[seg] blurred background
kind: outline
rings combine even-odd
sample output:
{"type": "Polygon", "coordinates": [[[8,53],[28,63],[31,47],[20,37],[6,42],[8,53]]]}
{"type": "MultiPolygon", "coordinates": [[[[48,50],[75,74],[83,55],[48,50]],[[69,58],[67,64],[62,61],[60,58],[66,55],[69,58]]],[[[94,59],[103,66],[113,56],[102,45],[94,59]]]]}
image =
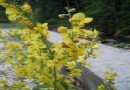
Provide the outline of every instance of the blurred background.
{"type": "MultiPolygon", "coordinates": [[[[33,16],[34,20],[42,23],[44,22],[48,22],[52,30],[56,30],[56,27],[60,25],[65,25],[65,26],[69,25],[69,23],[67,19],[61,19],[57,16],[60,14],[62,14],[66,13],[64,7],[76,8],[76,12],[84,12],[86,16],[95,18],[94,19],[93,22],[88,25],[91,28],[95,28],[99,31],[102,32],[101,38],[103,38],[102,43],[107,43],[111,42],[120,44],[121,43],[127,44],[129,47],[130,39],[130,0],[9,0],[7,1],[18,2],[19,5],[23,5],[24,2],[28,2],[32,7],[33,9],[33,13],[32,18],[33,16]]],[[[6,27],[10,27],[8,28],[19,26],[9,21],[6,14],[5,15],[5,10],[4,8],[0,6],[0,28],[6,27]]]]}

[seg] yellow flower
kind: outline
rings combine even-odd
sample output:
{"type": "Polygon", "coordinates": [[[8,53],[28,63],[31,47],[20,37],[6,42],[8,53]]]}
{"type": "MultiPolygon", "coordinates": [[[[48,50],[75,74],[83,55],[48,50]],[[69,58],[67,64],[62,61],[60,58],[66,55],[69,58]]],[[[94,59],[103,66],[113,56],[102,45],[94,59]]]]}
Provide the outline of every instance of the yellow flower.
{"type": "Polygon", "coordinates": [[[16,82],[13,84],[19,87],[25,87],[27,85],[23,82],[16,82]]]}
{"type": "Polygon", "coordinates": [[[74,69],[76,65],[76,62],[74,61],[70,61],[72,62],[67,62],[66,67],[67,65],[68,69],[74,69]]]}
{"type": "Polygon", "coordinates": [[[22,7],[23,10],[27,12],[32,13],[32,11],[31,7],[28,3],[24,3],[24,5],[22,7]]]}
{"type": "Polygon", "coordinates": [[[61,33],[66,33],[67,31],[67,27],[61,26],[58,28],[58,31],[61,33]]]}
{"type": "Polygon", "coordinates": [[[46,31],[48,28],[48,23],[42,23],[44,24],[38,23],[36,27],[34,27],[34,30],[39,32],[40,33],[46,33],[46,31]]]}
{"type": "Polygon", "coordinates": [[[99,34],[99,32],[95,29],[94,28],[93,34],[94,34],[93,38],[96,38],[99,34]]]}
{"type": "Polygon", "coordinates": [[[88,41],[84,40],[83,40],[81,44],[83,45],[81,46],[87,47],[85,46],[90,45],[90,43],[88,41]]]}
{"type": "Polygon", "coordinates": [[[8,16],[9,20],[13,20],[12,21],[16,20],[19,16],[19,12],[14,8],[6,8],[6,13],[8,16]]]}
{"type": "Polygon", "coordinates": [[[97,45],[93,45],[92,48],[95,49],[99,49],[99,46],[97,45]]]}
{"type": "Polygon", "coordinates": [[[7,79],[3,80],[0,80],[0,84],[6,83],[7,81],[7,79]]]}
{"type": "Polygon", "coordinates": [[[5,8],[9,8],[11,6],[7,3],[0,3],[0,5],[1,5],[5,8]]]}
{"type": "Polygon", "coordinates": [[[6,0],[0,0],[0,4],[4,2],[6,0]]]}
{"type": "Polygon", "coordinates": [[[38,82],[42,82],[47,83],[52,82],[51,79],[47,78],[49,77],[45,75],[42,75],[38,76],[38,82]]]}
{"type": "Polygon", "coordinates": [[[76,15],[75,13],[69,21],[73,23],[75,23],[82,27],[83,25],[84,27],[84,23],[88,23],[92,21],[93,19],[94,18],[87,17],[86,18],[84,13],[77,13],[76,15]]]}
{"type": "Polygon", "coordinates": [[[105,70],[105,76],[107,80],[113,80],[118,76],[116,72],[111,72],[107,70],[105,70]]]}
{"type": "Polygon", "coordinates": [[[74,76],[80,76],[82,71],[83,70],[77,69],[75,69],[71,71],[71,74],[74,76]]]}
{"type": "Polygon", "coordinates": [[[84,65],[88,66],[88,67],[92,68],[92,65],[88,62],[84,60],[79,61],[84,65]]]}
{"type": "Polygon", "coordinates": [[[62,45],[59,43],[53,43],[54,49],[55,52],[59,52],[62,48],[62,45]]]}
{"type": "Polygon", "coordinates": [[[74,22],[75,23],[80,21],[80,19],[76,18],[72,18],[68,20],[71,22],[74,22]]]}
{"type": "Polygon", "coordinates": [[[84,29],[85,37],[89,38],[87,37],[92,38],[93,34],[93,31],[87,30],[84,29]]]}
{"type": "Polygon", "coordinates": [[[54,88],[40,88],[40,90],[54,90],[54,88]]]}
{"type": "MultiPolygon", "coordinates": [[[[23,88],[20,90],[30,90],[30,88],[23,88]]],[[[13,89],[12,88],[12,90],[13,90],[13,89]]]]}
{"type": "Polygon", "coordinates": [[[101,84],[102,85],[98,86],[98,89],[96,90],[105,90],[105,85],[101,84]]]}
{"type": "Polygon", "coordinates": [[[78,37],[74,37],[73,41],[74,43],[78,43],[79,42],[79,38],[78,37]]]}

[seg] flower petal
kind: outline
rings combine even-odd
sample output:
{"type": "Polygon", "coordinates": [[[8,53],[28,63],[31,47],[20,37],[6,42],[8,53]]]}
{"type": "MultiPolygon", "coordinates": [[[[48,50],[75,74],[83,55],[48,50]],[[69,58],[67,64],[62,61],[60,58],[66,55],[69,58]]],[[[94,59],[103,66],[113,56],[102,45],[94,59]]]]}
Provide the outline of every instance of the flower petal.
{"type": "Polygon", "coordinates": [[[92,21],[94,19],[89,17],[84,19],[84,23],[88,23],[92,21]]]}
{"type": "Polygon", "coordinates": [[[85,14],[83,13],[76,13],[78,14],[74,14],[72,17],[72,18],[76,18],[82,21],[83,20],[85,19],[85,14]]]}

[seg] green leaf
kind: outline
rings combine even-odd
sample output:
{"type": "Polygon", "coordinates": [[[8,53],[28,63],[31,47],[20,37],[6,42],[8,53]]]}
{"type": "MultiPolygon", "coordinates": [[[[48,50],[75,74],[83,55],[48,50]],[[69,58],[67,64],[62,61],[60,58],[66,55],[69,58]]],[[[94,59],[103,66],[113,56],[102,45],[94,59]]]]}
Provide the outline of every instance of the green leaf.
{"type": "Polygon", "coordinates": [[[63,86],[65,90],[69,90],[69,88],[68,84],[63,81],[60,81],[61,85],[63,86]]]}
{"type": "Polygon", "coordinates": [[[51,86],[47,84],[39,84],[41,85],[37,85],[33,90],[41,90],[41,88],[51,88],[51,86]]]}

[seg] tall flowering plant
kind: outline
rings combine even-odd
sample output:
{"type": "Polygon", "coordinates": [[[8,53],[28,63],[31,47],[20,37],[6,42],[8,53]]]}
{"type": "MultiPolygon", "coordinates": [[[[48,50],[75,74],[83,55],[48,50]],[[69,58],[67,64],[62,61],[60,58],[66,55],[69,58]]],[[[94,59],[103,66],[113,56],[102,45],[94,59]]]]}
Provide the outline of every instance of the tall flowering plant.
{"type": "Polygon", "coordinates": [[[74,85],[75,80],[74,77],[80,76],[82,71],[80,68],[81,64],[82,65],[92,66],[86,61],[88,57],[97,57],[93,50],[99,49],[99,47],[97,44],[97,37],[99,33],[96,29],[92,30],[84,29],[83,26],[88,23],[92,21],[93,19],[89,17],[85,17],[85,13],[77,13],[72,16],[71,17],[71,12],[73,12],[73,9],[71,9],[67,8],[68,14],[64,14],[58,15],[61,17],[68,16],[70,17],[69,21],[72,25],[71,28],[66,27],[64,26],[60,26],[57,31],[61,34],[62,38],[62,42],[58,43],[58,42],[49,42],[50,32],[48,32],[48,23],[41,23],[33,21],[31,17],[32,11],[33,11],[31,7],[28,3],[24,3],[21,7],[15,3],[13,3],[9,4],[6,0],[0,0],[0,5],[1,5],[6,9],[6,13],[8,16],[9,20],[13,21],[17,21],[26,27],[25,29],[21,30],[13,30],[8,34],[1,34],[0,36],[4,41],[4,45],[6,49],[6,50],[2,52],[2,55],[6,56],[6,62],[12,64],[13,68],[14,68],[15,72],[21,80],[22,81],[15,82],[11,85],[7,85],[5,80],[0,80],[5,84],[1,85],[2,90],[30,90],[30,88],[26,86],[26,82],[23,81],[26,79],[32,80],[32,83],[35,83],[36,86],[34,90],[75,90],[74,85]],[[18,42],[10,42],[8,39],[11,37],[16,37],[14,36],[18,36],[19,39],[18,42]],[[84,37],[84,40],[79,39],[84,37]],[[92,41],[85,40],[88,39],[92,41]]]}

